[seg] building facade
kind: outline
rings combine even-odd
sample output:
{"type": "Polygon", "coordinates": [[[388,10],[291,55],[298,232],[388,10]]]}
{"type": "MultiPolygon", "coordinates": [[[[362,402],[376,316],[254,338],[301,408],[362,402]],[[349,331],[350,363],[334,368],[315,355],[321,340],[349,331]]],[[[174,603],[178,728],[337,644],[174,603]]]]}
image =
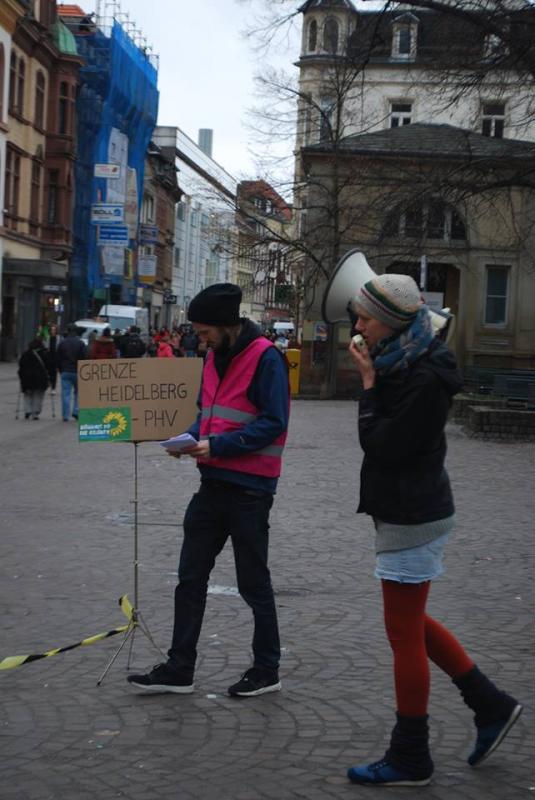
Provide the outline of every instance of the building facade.
{"type": "Polygon", "coordinates": [[[175,243],[175,209],[182,195],[177,178],[177,171],[173,157],[165,156],[160,148],[151,142],[148,149],[145,162],[144,185],[140,219],[138,261],[139,280],[144,290],[144,304],[149,310],[149,322],[155,328],[170,327],[173,318],[172,307],[177,304],[177,297],[172,292],[175,243]]]}
{"type": "MultiPolygon", "coordinates": [[[[0,5],[0,201],[0,252],[0,298],[2,294],[2,280],[4,241],[4,204],[3,200],[5,195],[5,172],[7,137],[9,130],[8,110],[10,71],[9,67],[11,58],[12,38],[16,28],[17,21],[26,11],[25,4],[20,0],[9,0],[0,5]]],[[[2,320],[1,316],[4,305],[0,302],[0,337],[2,328],[2,320]]]]}
{"type": "Polygon", "coordinates": [[[289,238],[288,231],[292,221],[291,207],[265,180],[239,182],[237,194],[238,252],[236,280],[243,290],[242,312],[266,329],[270,329],[276,321],[296,321],[295,278],[287,242],[289,238]]]}
{"type": "Polygon", "coordinates": [[[37,4],[28,4],[24,14],[17,18],[9,55],[9,77],[7,94],[7,129],[5,146],[2,308],[2,358],[11,360],[21,353],[41,325],[61,324],[64,316],[68,271],[72,249],[72,232],[74,189],[74,166],[76,155],[74,104],[81,61],[72,36],[58,18],[55,0],[42,0],[37,4]]]}
{"type": "MultiPolygon", "coordinates": [[[[532,250],[533,206],[531,172],[535,126],[533,111],[533,77],[521,76],[511,56],[481,32],[447,15],[423,11],[361,12],[348,0],[311,0],[302,6],[303,20],[302,49],[299,62],[301,96],[297,142],[295,207],[303,237],[322,260],[323,273],[328,277],[341,257],[353,248],[361,248],[375,272],[396,271],[414,274],[430,304],[449,306],[456,315],[455,332],[450,342],[462,366],[475,365],[514,368],[535,368],[535,315],[529,313],[535,290],[532,250]]],[[[325,349],[320,341],[322,283],[320,279],[306,311],[302,371],[305,385],[315,392],[325,381],[325,349]]],[[[346,390],[352,377],[346,351],[348,326],[335,332],[331,353],[337,362],[338,390],[346,390]]]]}
{"type": "Polygon", "coordinates": [[[105,302],[143,306],[143,288],[138,269],[138,226],[143,193],[143,176],[146,153],[156,121],[158,104],[157,73],[158,62],[136,31],[128,32],[114,12],[110,17],[99,17],[95,22],[77,5],[61,7],[62,18],[75,38],[78,51],[84,60],[76,104],[78,155],[75,174],[76,194],[74,245],[69,274],[70,315],[72,319],[94,315],[105,302]]]}
{"type": "Polygon", "coordinates": [[[172,310],[172,324],[183,324],[187,319],[187,308],[192,298],[206,286],[216,283],[236,280],[237,230],[235,216],[236,192],[237,182],[212,157],[212,133],[210,129],[202,129],[198,145],[179,128],[158,126],[154,133],[153,140],[166,157],[174,157],[183,199],[176,205],[174,262],[173,267],[172,292],[178,299],[172,310]]]}

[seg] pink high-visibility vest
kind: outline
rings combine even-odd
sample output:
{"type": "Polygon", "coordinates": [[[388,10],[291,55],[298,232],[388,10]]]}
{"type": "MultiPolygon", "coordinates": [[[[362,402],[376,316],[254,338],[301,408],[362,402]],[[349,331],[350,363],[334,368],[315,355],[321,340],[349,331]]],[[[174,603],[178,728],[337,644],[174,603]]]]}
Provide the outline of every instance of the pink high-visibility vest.
{"type": "MultiPolygon", "coordinates": [[[[208,439],[210,435],[239,430],[257,418],[259,411],[250,401],[247,394],[262,354],[274,345],[264,337],[259,337],[232,359],[221,381],[215,367],[213,353],[209,352],[205,362],[202,385],[200,439],[208,439]]],[[[230,457],[214,457],[198,459],[200,463],[212,466],[270,477],[278,477],[281,472],[283,450],[287,435],[286,430],[268,446],[257,451],[230,457]]]]}

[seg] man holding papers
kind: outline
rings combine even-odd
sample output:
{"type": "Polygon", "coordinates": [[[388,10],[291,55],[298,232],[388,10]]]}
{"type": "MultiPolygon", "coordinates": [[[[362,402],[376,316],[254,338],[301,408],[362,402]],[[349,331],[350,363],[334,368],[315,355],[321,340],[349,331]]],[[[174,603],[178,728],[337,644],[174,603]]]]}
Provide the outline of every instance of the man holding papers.
{"type": "Polygon", "coordinates": [[[189,503],[184,520],[184,538],[179,564],[179,582],[176,588],[173,638],[167,661],[146,674],[128,676],[128,682],[143,690],[189,693],[194,690],[193,677],[210,573],[228,537],[233,546],[239,592],[254,613],[253,664],[228,691],[231,696],[253,696],[280,690],[279,673],[280,647],[276,609],[268,564],[269,515],[277,485],[289,418],[289,391],[287,367],[282,355],[251,321],[238,317],[242,291],[232,283],[210,285],[190,302],[188,317],[201,341],[210,349],[204,365],[198,417],[188,432],[195,441],[193,445],[176,441],[168,445],[169,452],[177,456],[182,452],[196,458],[201,478],[200,488],[189,503]]]}

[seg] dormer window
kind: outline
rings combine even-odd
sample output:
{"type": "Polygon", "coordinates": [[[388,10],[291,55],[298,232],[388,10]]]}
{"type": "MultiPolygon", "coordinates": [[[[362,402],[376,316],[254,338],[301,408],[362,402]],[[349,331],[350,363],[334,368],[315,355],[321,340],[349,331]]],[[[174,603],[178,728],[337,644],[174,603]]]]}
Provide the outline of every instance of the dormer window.
{"type": "Polygon", "coordinates": [[[409,60],[415,58],[417,50],[418,19],[413,14],[406,14],[394,20],[392,30],[392,46],[391,57],[400,60],[409,60]]]}
{"type": "Polygon", "coordinates": [[[329,53],[338,53],[339,26],[337,20],[333,17],[329,17],[325,20],[323,36],[323,49],[329,53]]]}
{"type": "Polygon", "coordinates": [[[308,29],[308,52],[315,52],[317,47],[317,35],[318,29],[317,22],[314,18],[310,23],[308,29]]]}
{"type": "Polygon", "coordinates": [[[404,25],[399,28],[397,32],[398,40],[398,55],[410,55],[411,51],[411,25],[404,25]]]}
{"type": "Polygon", "coordinates": [[[484,44],[484,59],[488,61],[496,62],[502,59],[507,53],[507,49],[502,40],[501,37],[495,34],[489,34],[485,37],[484,44]]]}

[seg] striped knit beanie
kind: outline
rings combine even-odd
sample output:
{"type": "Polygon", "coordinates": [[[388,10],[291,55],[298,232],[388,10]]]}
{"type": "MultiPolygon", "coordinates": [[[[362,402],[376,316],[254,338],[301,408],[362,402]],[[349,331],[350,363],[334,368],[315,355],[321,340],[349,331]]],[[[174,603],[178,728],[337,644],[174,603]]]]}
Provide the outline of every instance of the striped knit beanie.
{"type": "Polygon", "coordinates": [[[410,276],[397,274],[384,274],[376,277],[364,284],[354,301],[358,314],[360,308],[367,315],[382,322],[394,330],[399,330],[408,326],[415,318],[422,303],[420,291],[416,283],[410,276]]]}

